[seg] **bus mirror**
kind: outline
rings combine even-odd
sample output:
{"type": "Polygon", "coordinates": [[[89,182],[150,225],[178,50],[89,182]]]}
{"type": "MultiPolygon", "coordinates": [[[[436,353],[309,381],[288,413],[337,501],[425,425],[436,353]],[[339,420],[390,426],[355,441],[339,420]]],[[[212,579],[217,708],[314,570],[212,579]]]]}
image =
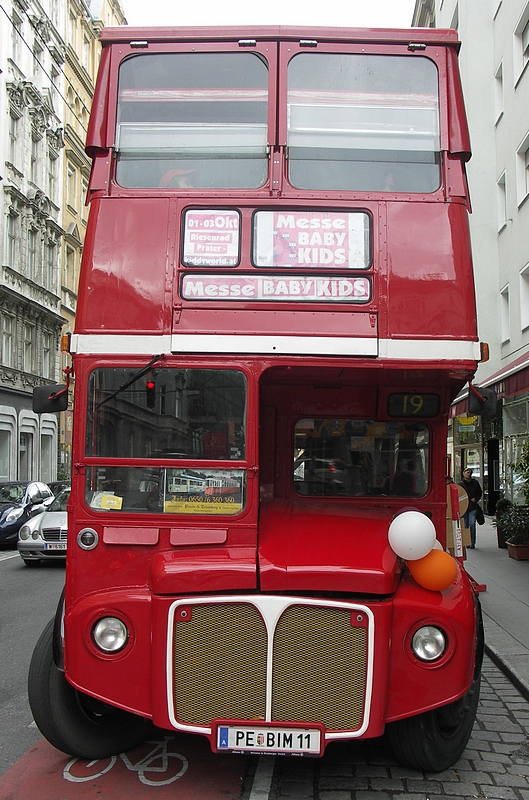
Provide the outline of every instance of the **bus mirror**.
{"type": "Polygon", "coordinates": [[[468,413],[471,415],[478,415],[484,418],[491,418],[496,416],[497,408],[497,396],[494,389],[489,389],[471,385],[468,400],[468,413]]]}
{"type": "Polygon", "coordinates": [[[68,405],[68,387],[65,385],[50,385],[35,387],[33,391],[33,411],[36,413],[51,413],[65,411],[68,405]]]}

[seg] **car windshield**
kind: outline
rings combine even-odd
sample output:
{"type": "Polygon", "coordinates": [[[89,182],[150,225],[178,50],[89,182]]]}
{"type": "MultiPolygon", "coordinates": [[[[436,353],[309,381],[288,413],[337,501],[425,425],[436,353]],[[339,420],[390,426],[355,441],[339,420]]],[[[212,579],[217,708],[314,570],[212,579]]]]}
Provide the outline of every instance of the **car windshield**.
{"type": "Polygon", "coordinates": [[[60,493],[48,507],[48,511],[53,512],[65,512],[67,509],[67,505],[70,491],[69,489],[60,493]]]}
{"type": "Polygon", "coordinates": [[[24,496],[26,488],[26,484],[9,484],[0,486],[0,503],[9,503],[11,502],[20,503],[24,496]]]}

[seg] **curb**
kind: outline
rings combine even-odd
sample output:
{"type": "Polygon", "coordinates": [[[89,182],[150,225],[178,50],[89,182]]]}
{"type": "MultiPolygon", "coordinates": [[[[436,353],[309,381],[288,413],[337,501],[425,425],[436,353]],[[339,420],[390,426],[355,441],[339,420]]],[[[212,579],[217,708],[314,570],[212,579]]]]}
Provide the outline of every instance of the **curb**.
{"type": "Polygon", "coordinates": [[[516,673],[514,669],[503,656],[502,657],[495,648],[490,646],[485,643],[485,652],[493,662],[511,682],[527,701],[529,701],[529,685],[516,673]]]}

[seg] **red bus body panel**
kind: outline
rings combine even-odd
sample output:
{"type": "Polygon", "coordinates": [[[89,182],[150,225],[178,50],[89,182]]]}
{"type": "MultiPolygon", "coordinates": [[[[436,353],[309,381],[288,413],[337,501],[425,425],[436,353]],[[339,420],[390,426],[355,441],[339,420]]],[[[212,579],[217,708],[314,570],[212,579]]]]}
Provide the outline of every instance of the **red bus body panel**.
{"type": "MultiPolygon", "coordinates": [[[[479,350],[468,219],[469,201],[464,170],[471,149],[457,64],[458,41],[455,31],[431,29],[416,31],[263,27],[249,32],[243,28],[119,28],[102,31],[103,53],[86,147],[93,160],[88,219],[72,348],[76,382],[72,488],[69,510],[64,652],[66,677],[79,690],[123,709],[151,718],[157,726],[207,735],[215,749],[214,720],[191,720],[179,707],[174,643],[185,622],[216,614],[229,626],[233,609],[265,619],[268,634],[278,622],[281,602],[317,626],[322,612],[336,615],[365,640],[365,661],[359,662],[366,686],[357,723],[324,739],[381,736],[387,723],[443,706],[463,696],[473,681],[478,623],[474,593],[465,571],[458,566],[456,582],[439,592],[420,587],[388,542],[388,528],[397,514],[412,507],[431,518],[442,547],[446,544],[447,499],[446,433],[449,404],[475,372],[479,350]],[[435,61],[439,77],[440,187],[428,193],[296,190],[288,181],[286,79],[283,72],[294,53],[305,52],[313,39],[321,52],[392,54],[435,61]],[[125,188],[115,178],[119,63],[140,53],[239,52],[248,50],[270,57],[269,89],[276,93],[266,123],[270,154],[268,180],[256,189],[125,188]],[[90,426],[111,411],[92,386],[92,375],[108,370],[144,371],[155,355],[161,357],[151,370],[230,370],[242,374],[247,387],[245,452],[242,457],[229,423],[223,435],[238,455],[189,459],[187,454],[146,449],[140,460],[90,451],[90,426]],[[293,213],[361,212],[367,214],[372,258],[367,266],[350,272],[369,283],[371,295],[365,302],[332,302],[332,274],[324,269],[275,269],[285,281],[320,274],[330,301],[275,300],[246,300],[222,295],[238,276],[256,281],[266,274],[252,263],[256,212],[278,210],[293,213]],[[360,494],[324,496],[301,496],[291,475],[302,450],[295,443],[296,426],[326,420],[348,422],[402,426],[416,446],[416,420],[430,443],[425,489],[408,496],[391,495],[389,490],[360,494]],[[87,500],[89,475],[140,464],[145,470],[181,473],[190,465],[197,479],[213,469],[231,470],[232,482],[209,487],[204,494],[211,503],[236,494],[234,472],[244,473],[244,497],[236,514],[181,512],[174,498],[156,511],[110,509],[87,500]],[[230,269],[192,267],[183,263],[185,212],[190,209],[236,209],[240,220],[240,260],[230,269]],[[120,653],[104,655],[95,645],[91,629],[104,616],[116,616],[126,623],[130,637],[120,653]],[[450,643],[439,660],[426,664],[412,654],[411,638],[421,626],[441,627],[450,643]],[[390,397],[437,397],[438,411],[422,416],[390,414],[390,397]],[[183,278],[219,276],[210,295],[183,296],[183,278]],[[97,534],[97,547],[83,550],[77,537],[85,528],[97,534]]],[[[227,634],[228,648],[250,661],[257,645],[227,634]]],[[[330,680],[339,645],[322,658],[330,680]]],[[[117,431],[130,409],[124,404],[114,423],[117,431]]],[[[365,451],[374,462],[378,445],[367,443],[365,451]]],[[[208,656],[207,634],[195,650],[208,656]]]]}

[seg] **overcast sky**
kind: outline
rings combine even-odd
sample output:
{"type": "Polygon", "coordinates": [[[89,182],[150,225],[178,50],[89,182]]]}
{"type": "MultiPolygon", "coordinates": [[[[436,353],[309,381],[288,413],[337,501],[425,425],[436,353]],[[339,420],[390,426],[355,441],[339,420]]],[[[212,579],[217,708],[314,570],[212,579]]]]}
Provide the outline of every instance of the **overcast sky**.
{"type": "Polygon", "coordinates": [[[194,0],[121,0],[128,23],[135,26],[166,25],[170,26],[203,25],[259,25],[275,24],[303,26],[356,27],[410,27],[416,0],[260,0],[194,0]]]}

